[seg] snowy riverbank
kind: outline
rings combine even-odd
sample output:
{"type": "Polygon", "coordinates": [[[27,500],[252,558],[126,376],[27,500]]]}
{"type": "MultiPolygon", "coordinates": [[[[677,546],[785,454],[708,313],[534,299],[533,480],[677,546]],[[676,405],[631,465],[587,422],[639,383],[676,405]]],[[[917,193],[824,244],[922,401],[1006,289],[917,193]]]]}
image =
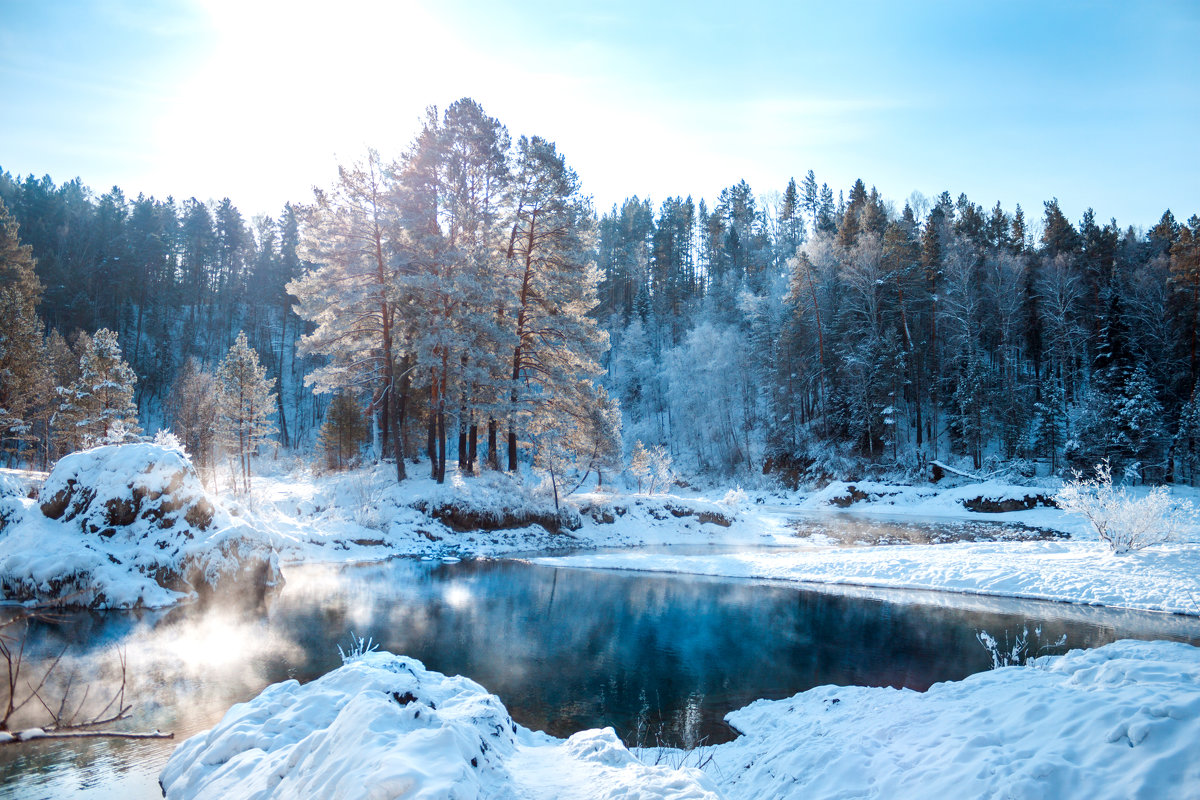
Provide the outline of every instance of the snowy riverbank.
{"type": "Polygon", "coordinates": [[[932,545],[902,545],[831,549],[808,552],[746,552],[709,555],[625,552],[534,558],[535,563],[559,567],[617,569],[893,588],[944,591],[1067,602],[1200,616],[1200,547],[1193,545],[1160,546],[1117,557],[1097,542],[978,542],[932,545]]]}
{"type": "MultiPolygon", "coordinates": [[[[595,491],[570,495],[557,510],[550,495],[531,480],[491,472],[474,478],[452,475],[444,486],[418,476],[397,484],[388,465],[318,476],[303,469],[257,476],[252,496],[206,495],[179,455],[148,444],[121,448],[123,477],[106,474],[97,456],[110,447],[64,459],[61,476],[48,478],[37,503],[22,496],[20,474],[6,474],[0,508],[11,520],[0,534],[0,592],[9,600],[73,592],[86,584],[89,603],[102,606],[163,605],[186,598],[205,570],[184,577],[179,566],[201,550],[212,553],[212,575],[236,561],[235,544],[286,564],[378,561],[399,556],[434,558],[525,557],[556,567],[621,569],[1007,596],[1200,615],[1200,530],[1193,527],[1181,541],[1115,557],[1082,522],[1049,505],[1054,489],[992,482],[907,486],[868,482],[836,483],[808,494],[676,489],[670,494],[595,491]],[[213,520],[202,532],[186,519],[187,509],[167,511],[173,527],[127,506],[135,497],[164,492],[176,473],[190,477],[174,491],[213,520]],[[38,510],[71,482],[91,504],[73,520],[50,518],[38,510]],[[163,466],[142,464],[152,450],[163,466]]],[[[1177,497],[1194,498],[1195,490],[1175,488],[1177,497]]]]}
{"type": "Polygon", "coordinates": [[[263,479],[257,508],[250,516],[258,526],[272,531],[283,559],[295,562],[373,560],[400,554],[434,557],[530,557],[538,563],[567,568],[604,568],[983,594],[1200,615],[1200,530],[1193,528],[1183,541],[1121,556],[1112,555],[1083,522],[1037,500],[1053,495],[1053,490],[992,482],[944,486],[903,486],[873,483],[835,483],[817,492],[782,494],[679,490],[671,494],[587,493],[571,496],[562,515],[574,522],[553,533],[536,524],[493,530],[457,531],[426,513],[430,507],[458,505],[480,518],[553,513],[553,507],[503,476],[452,480],[442,487],[425,478],[398,485],[377,470],[330,477],[311,482],[263,479]],[[951,541],[943,544],[882,544],[898,537],[879,535],[890,524],[902,535],[943,531],[951,541]],[[979,506],[1031,505],[1020,510],[991,513],[970,510],[979,506]],[[973,536],[984,541],[952,541],[973,536]],[[697,545],[713,552],[695,553],[697,545]]]}
{"type": "Polygon", "coordinates": [[[852,797],[897,800],[931,797],[1111,798],[1200,797],[1200,649],[1178,643],[1121,641],[1101,648],[1040,659],[1034,666],[1005,668],[934,686],[926,693],[886,688],[824,686],[778,701],[759,701],[727,716],[742,737],[691,754],[645,750],[638,759],[608,729],[584,731],[562,740],[516,726],[499,699],[474,682],[426,670],[418,661],[372,652],[302,687],[295,680],[270,686],[250,702],[234,706],[216,727],[181,744],[160,777],[168,800],[216,796],[256,797],[299,796],[453,798],[674,798],[852,797]]]}

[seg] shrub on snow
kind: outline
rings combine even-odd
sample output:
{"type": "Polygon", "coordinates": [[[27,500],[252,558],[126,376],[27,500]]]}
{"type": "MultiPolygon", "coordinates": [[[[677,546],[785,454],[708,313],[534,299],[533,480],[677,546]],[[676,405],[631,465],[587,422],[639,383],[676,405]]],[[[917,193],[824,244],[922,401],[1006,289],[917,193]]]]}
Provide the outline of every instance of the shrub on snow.
{"type": "Polygon", "coordinates": [[[1100,538],[1114,553],[1121,554],[1174,540],[1186,525],[1195,518],[1195,508],[1187,501],[1172,502],[1165,487],[1155,487],[1142,497],[1132,495],[1124,486],[1113,486],[1110,464],[1106,460],[1095,467],[1095,478],[1084,478],[1077,472],[1055,496],[1055,503],[1060,509],[1086,519],[1100,538]]]}

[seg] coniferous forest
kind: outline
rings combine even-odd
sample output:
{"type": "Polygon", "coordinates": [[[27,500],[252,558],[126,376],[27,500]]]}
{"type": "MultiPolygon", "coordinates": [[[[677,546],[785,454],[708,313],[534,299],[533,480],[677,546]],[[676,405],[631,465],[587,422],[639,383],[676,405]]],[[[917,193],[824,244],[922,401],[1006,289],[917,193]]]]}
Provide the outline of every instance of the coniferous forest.
{"type": "Polygon", "coordinates": [[[525,462],[558,475],[620,472],[634,447],[661,445],[684,471],[715,476],[777,475],[785,482],[875,474],[922,474],[934,460],[983,474],[1005,465],[1029,476],[1089,467],[1104,459],[1131,481],[1196,483],[1200,466],[1198,321],[1200,310],[1200,216],[1174,208],[1146,231],[1091,210],[1072,221],[1051,197],[1036,211],[953,194],[883,198],[865,177],[848,187],[829,187],[811,172],[766,188],[734,183],[714,198],[629,199],[609,209],[593,209],[585,184],[550,140],[513,135],[472,100],[428,112],[421,132],[394,163],[371,151],[274,216],[245,217],[230,199],[128,197],[118,186],[98,194],[81,181],[0,175],[0,442],[8,464],[44,467],[71,449],[170,427],[204,468],[222,452],[323,451],[328,464],[341,466],[359,450],[394,460],[399,478],[419,468],[443,481],[448,468],[515,470],[525,462]],[[234,373],[251,386],[254,403],[232,424],[219,401],[234,373]]]}

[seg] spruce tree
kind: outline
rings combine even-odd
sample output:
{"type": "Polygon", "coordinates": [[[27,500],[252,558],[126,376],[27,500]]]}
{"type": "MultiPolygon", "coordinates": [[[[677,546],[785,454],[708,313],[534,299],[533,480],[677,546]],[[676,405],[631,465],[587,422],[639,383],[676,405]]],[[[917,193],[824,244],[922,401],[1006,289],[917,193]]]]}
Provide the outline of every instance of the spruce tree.
{"type": "Polygon", "coordinates": [[[138,379],[123,357],[117,334],[109,329],[101,328],[92,337],[81,338],[82,348],[79,362],[80,376],[67,392],[67,418],[73,422],[79,445],[86,447],[101,443],[118,443],[139,435],[137,409],[133,399],[134,385],[138,379]]]}

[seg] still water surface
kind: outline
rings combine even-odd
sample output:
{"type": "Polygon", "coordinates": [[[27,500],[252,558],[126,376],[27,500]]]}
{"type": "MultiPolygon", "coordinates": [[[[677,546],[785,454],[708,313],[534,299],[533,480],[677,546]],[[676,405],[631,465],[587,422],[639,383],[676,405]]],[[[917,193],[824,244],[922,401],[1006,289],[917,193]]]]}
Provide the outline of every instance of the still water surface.
{"type": "MultiPolygon", "coordinates": [[[[1200,644],[1200,620],[1175,616],[953,595],[842,589],[831,591],[752,581],[557,569],[512,561],[421,562],[407,559],[366,566],[290,568],[286,587],[267,613],[251,614],[184,608],[163,612],[80,614],[32,626],[28,639],[36,660],[70,645],[69,663],[97,693],[117,676],[115,647],[126,648],[135,713],[129,728],[175,730],[177,741],[214,725],[232,703],[248,700],[270,683],[290,678],[308,681],[339,665],[337,644],[347,645],[350,631],[373,638],[383,649],[412,656],[438,671],[469,676],[500,697],[518,723],[562,736],[587,728],[611,725],[629,743],[694,745],[728,740],[735,734],[721,721],[724,714],[761,697],[780,698],[825,683],[924,688],[989,668],[989,656],[974,637],[981,628],[1001,638],[1040,625],[1044,642],[1066,634],[1069,647],[1093,647],[1121,638],[1168,638],[1200,644]]],[[[85,741],[0,747],[0,798],[160,798],[156,779],[175,742],[85,741]]]]}

